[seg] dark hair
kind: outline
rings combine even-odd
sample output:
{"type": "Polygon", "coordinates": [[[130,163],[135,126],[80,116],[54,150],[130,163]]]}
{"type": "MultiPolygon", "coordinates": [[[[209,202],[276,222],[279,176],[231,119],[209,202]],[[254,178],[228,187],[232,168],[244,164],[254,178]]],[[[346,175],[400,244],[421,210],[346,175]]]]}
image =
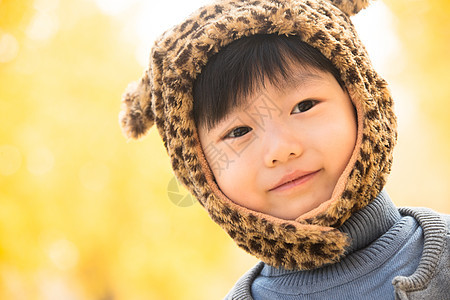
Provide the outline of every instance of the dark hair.
{"type": "Polygon", "coordinates": [[[306,68],[312,68],[331,73],[340,85],[344,87],[339,72],[321,52],[301,40],[300,36],[290,36],[269,34],[244,37],[231,43],[212,56],[195,81],[193,90],[194,100],[194,119],[197,126],[210,129],[216,125],[234,108],[245,103],[244,99],[263,85],[266,79],[272,84],[276,86],[277,81],[288,78],[290,74],[289,64],[297,63],[306,68]]]}

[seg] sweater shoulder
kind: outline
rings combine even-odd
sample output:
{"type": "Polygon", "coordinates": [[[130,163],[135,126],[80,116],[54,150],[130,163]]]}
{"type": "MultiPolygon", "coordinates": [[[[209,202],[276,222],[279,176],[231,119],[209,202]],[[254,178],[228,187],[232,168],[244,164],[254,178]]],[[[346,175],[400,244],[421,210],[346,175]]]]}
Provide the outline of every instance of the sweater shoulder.
{"type": "Polygon", "coordinates": [[[400,208],[399,210],[402,215],[408,215],[414,217],[423,229],[424,243],[422,257],[417,270],[411,275],[407,277],[401,276],[395,277],[392,282],[396,294],[399,299],[445,299],[444,295],[450,294],[450,288],[448,285],[448,281],[450,262],[450,215],[440,213],[428,208],[400,208]]]}
{"type": "Polygon", "coordinates": [[[251,295],[251,286],[256,277],[259,275],[264,265],[264,262],[260,262],[257,264],[243,275],[236,283],[233,287],[225,297],[224,300],[249,300],[253,299],[251,295]]]}

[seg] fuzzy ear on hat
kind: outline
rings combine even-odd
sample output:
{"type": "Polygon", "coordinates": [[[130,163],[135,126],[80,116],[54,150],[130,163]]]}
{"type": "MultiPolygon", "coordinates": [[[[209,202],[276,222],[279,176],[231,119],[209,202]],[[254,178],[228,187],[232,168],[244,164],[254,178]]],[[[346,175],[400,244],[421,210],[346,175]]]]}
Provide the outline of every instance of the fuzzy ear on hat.
{"type": "Polygon", "coordinates": [[[139,82],[133,82],[129,84],[122,97],[122,107],[119,116],[119,122],[121,126],[123,134],[128,138],[138,139],[146,134],[146,132],[150,129],[154,122],[154,114],[151,101],[151,84],[147,71],[139,82]]]}
{"type": "Polygon", "coordinates": [[[369,6],[370,2],[370,0],[327,0],[337,7],[343,12],[349,16],[352,16],[357,14],[360,10],[364,9],[369,6]]]}

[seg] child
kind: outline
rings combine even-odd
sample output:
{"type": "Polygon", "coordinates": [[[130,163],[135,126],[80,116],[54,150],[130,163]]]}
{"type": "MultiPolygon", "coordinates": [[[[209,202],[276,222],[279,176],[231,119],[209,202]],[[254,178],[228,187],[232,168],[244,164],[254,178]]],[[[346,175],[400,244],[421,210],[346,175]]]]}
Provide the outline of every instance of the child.
{"type": "Polygon", "coordinates": [[[156,43],[152,50],[150,66],[139,83],[130,85],[124,96],[120,122],[126,137],[139,139],[155,122],[167,150],[175,173],[212,217],[240,247],[259,258],[261,262],[242,277],[228,294],[226,299],[450,299],[449,217],[424,209],[396,209],[383,188],[392,163],[392,153],[396,138],[396,123],[392,100],[385,81],[375,72],[349,18],[368,5],[368,1],[334,0],[224,0],[201,8],[182,23],[168,31],[156,43]]]}

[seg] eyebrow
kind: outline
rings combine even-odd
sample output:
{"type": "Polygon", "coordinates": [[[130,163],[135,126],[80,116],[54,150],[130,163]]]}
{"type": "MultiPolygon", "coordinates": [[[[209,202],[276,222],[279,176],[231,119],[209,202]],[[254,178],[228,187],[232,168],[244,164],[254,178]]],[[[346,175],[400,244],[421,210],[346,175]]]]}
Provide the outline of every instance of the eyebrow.
{"type": "Polygon", "coordinates": [[[281,90],[286,89],[293,88],[297,88],[306,86],[314,82],[323,81],[324,79],[322,76],[316,73],[310,72],[304,72],[294,73],[292,70],[290,75],[289,73],[286,78],[282,78],[277,84],[277,89],[281,90]]]}

